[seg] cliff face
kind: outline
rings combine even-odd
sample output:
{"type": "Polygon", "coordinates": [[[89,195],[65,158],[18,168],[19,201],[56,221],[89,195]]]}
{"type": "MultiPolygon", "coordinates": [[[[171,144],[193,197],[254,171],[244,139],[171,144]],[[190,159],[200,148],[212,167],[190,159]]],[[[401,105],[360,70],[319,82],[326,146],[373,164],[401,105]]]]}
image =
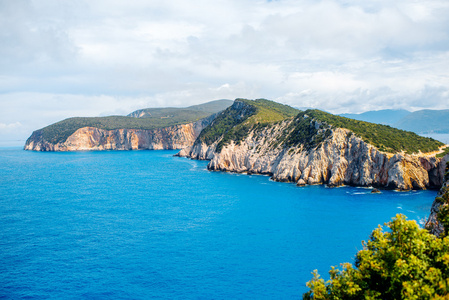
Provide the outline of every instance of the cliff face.
{"type": "Polygon", "coordinates": [[[427,221],[425,226],[430,232],[438,237],[445,232],[445,226],[447,229],[449,218],[449,163],[447,163],[446,166],[445,181],[437,196],[432,205],[430,215],[427,221]]]}
{"type": "Polygon", "coordinates": [[[90,127],[84,127],[79,129],[74,133],[68,137],[66,141],[58,143],[51,143],[42,138],[42,134],[39,130],[34,132],[27,141],[24,149],[38,151],[67,151],[90,150],[125,150],[166,149],[181,149],[186,147],[192,145],[204,127],[210,124],[214,116],[209,117],[196,122],[183,125],[179,125],[150,130],[128,129],[106,130],[90,127]]]}
{"type": "MultiPolygon", "coordinates": [[[[219,140],[209,145],[198,139],[194,145],[180,151],[179,156],[210,160],[207,169],[236,172],[242,172],[271,175],[273,180],[279,181],[294,182],[299,185],[312,184],[326,184],[330,186],[349,185],[382,187],[403,190],[433,188],[439,187],[443,184],[444,170],[441,166],[445,164],[449,157],[439,158],[429,155],[390,154],[380,151],[353,134],[350,130],[339,128],[329,128],[320,129],[325,137],[316,147],[308,147],[302,143],[289,147],[276,146],[291,126],[292,120],[287,120],[276,124],[268,126],[261,130],[251,130],[244,140],[237,143],[232,142],[222,147],[220,151],[216,151],[219,140]]],[[[321,124],[311,122],[311,127],[320,128],[321,124]]]]}

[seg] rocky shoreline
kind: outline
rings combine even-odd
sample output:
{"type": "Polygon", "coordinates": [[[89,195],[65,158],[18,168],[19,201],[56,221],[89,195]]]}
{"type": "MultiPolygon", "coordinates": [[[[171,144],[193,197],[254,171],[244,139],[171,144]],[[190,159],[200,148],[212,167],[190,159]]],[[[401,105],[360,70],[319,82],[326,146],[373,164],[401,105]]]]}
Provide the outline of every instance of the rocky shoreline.
{"type": "Polygon", "coordinates": [[[445,233],[445,226],[447,227],[448,224],[444,224],[445,222],[445,217],[447,220],[447,214],[449,211],[449,163],[446,163],[445,177],[445,181],[442,186],[439,192],[432,205],[430,214],[425,226],[431,233],[437,236],[440,236],[445,233]]]}
{"type": "Polygon", "coordinates": [[[349,130],[340,128],[333,128],[329,137],[319,146],[313,149],[307,149],[302,145],[286,148],[272,146],[274,142],[281,139],[281,135],[290,124],[291,120],[287,120],[261,130],[252,130],[243,141],[236,143],[232,142],[222,147],[220,152],[215,151],[219,140],[210,145],[198,140],[191,146],[181,150],[177,155],[194,159],[209,160],[208,169],[211,170],[271,175],[274,181],[294,182],[298,185],[315,184],[326,184],[330,186],[353,185],[403,190],[420,189],[436,189],[442,186],[444,179],[444,167],[449,159],[448,155],[442,158],[438,158],[433,155],[397,153],[393,154],[382,152],[353,134],[349,130]]]}
{"type": "Polygon", "coordinates": [[[107,130],[91,127],[84,127],[77,130],[63,142],[57,143],[52,143],[43,139],[41,130],[36,130],[26,142],[23,150],[41,151],[75,151],[98,150],[162,150],[181,149],[193,144],[203,128],[210,124],[215,115],[209,117],[192,123],[148,130],[134,129],[125,129],[107,130]]]}

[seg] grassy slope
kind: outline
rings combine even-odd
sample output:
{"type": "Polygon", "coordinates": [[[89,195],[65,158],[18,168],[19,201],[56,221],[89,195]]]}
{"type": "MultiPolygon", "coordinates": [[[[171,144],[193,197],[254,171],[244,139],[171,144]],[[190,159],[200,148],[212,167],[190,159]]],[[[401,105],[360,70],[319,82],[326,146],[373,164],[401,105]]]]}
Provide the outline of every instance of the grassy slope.
{"type": "Polygon", "coordinates": [[[52,143],[64,142],[67,138],[77,130],[84,127],[93,127],[106,130],[125,129],[152,129],[165,127],[180,124],[190,123],[193,120],[186,115],[181,118],[171,119],[144,119],[121,116],[110,116],[108,117],[80,117],[70,118],[53,124],[41,129],[43,139],[52,143]]]}
{"type": "Polygon", "coordinates": [[[408,153],[427,152],[437,151],[444,144],[431,138],[422,137],[414,133],[393,128],[389,126],[360,121],[334,115],[318,110],[299,111],[293,108],[271,101],[260,99],[254,101],[242,99],[237,100],[246,104],[246,108],[240,110],[230,107],[217,117],[215,121],[201,133],[200,140],[210,144],[223,137],[217,146],[217,152],[232,140],[237,143],[244,139],[252,128],[259,128],[296,116],[293,122],[279,139],[273,142],[273,147],[280,145],[284,147],[290,147],[302,144],[307,149],[314,148],[322,143],[332,133],[328,126],[346,128],[365,141],[386,152],[395,153],[404,151],[408,153]],[[317,120],[321,125],[311,124],[312,120],[317,120]]]}
{"type": "Polygon", "coordinates": [[[251,100],[241,99],[235,100],[245,104],[244,109],[237,109],[233,106],[228,108],[216,118],[212,124],[204,129],[200,134],[199,139],[209,145],[221,138],[223,136],[216,149],[219,152],[221,148],[232,140],[238,143],[244,138],[252,127],[257,126],[266,126],[273,123],[281,121],[285,119],[294,117],[299,111],[289,106],[280,104],[275,102],[264,99],[251,100]]]}
{"type": "Polygon", "coordinates": [[[346,118],[334,115],[318,110],[308,110],[303,113],[310,117],[324,122],[335,127],[347,128],[359,136],[365,141],[373,145],[382,151],[390,152],[394,153],[404,151],[408,153],[427,152],[437,151],[444,144],[431,138],[423,137],[412,132],[400,130],[389,126],[365,122],[346,118]]]}
{"type": "Polygon", "coordinates": [[[93,127],[107,130],[124,129],[144,129],[148,130],[193,122],[199,120],[219,111],[224,107],[229,106],[233,101],[223,100],[218,100],[199,105],[192,106],[188,108],[158,108],[150,109],[153,117],[145,118],[138,118],[127,116],[90,117],[80,117],[70,118],[53,124],[41,129],[42,138],[47,141],[53,143],[63,142],[72,134],[77,130],[84,127],[93,127]]]}

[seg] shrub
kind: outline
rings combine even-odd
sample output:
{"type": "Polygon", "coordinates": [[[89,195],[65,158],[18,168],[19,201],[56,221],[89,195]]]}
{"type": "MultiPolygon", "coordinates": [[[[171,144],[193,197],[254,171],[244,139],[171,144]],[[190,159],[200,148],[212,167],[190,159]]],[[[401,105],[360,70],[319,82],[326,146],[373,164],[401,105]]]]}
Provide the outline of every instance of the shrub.
{"type": "Polygon", "coordinates": [[[299,114],[297,118],[306,116],[309,118],[315,119],[337,128],[345,128],[350,130],[366,142],[371,144],[381,150],[394,153],[404,151],[408,153],[429,152],[436,151],[444,144],[431,138],[423,137],[411,132],[398,129],[385,125],[378,124],[355,120],[330,114],[319,110],[308,110],[299,114]]]}
{"type": "Polygon", "coordinates": [[[363,242],[363,249],[357,253],[355,265],[347,263],[342,265],[343,269],[339,270],[334,267],[329,271],[330,280],[326,282],[314,271],[312,280],[306,284],[311,289],[303,295],[303,299],[447,299],[449,295],[449,237],[438,238],[418,226],[415,221],[408,221],[404,215],[397,215],[392,221],[386,224],[388,231],[380,227],[373,231],[368,242],[363,242]]]}

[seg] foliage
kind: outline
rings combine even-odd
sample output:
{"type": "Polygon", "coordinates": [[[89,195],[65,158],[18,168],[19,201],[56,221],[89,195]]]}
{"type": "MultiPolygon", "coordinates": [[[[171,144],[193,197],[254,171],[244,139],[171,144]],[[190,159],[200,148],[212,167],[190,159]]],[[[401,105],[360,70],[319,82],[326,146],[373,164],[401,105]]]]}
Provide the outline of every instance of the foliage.
{"type": "Polygon", "coordinates": [[[121,116],[97,117],[78,117],[66,119],[41,129],[42,137],[49,142],[54,143],[63,142],[78,129],[85,127],[93,127],[106,130],[125,129],[144,129],[148,130],[193,122],[201,118],[196,114],[184,114],[170,118],[137,118],[121,116]]]}
{"type": "Polygon", "coordinates": [[[257,112],[251,120],[252,124],[269,124],[281,121],[286,119],[297,115],[300,111],[287,105],[285,105],[272,101],[264,99],[257,99],[253,101],[244,99],[237,99],[237,100],[256,107],[257,112]]]}
{"type": "Polygon", "coordinates": [[[436,157],[444,157],[444,156],[449,154],[449,146],[445,148],[443,152],[436,155],[436,157]]]}
{"type": "Polygon", "coordinates": [[[152,108],[135,111],[127,116],[89,117],[79,117],[66,119],[46,127],[35,133],[34,135],[41,135],[44,140],[53,143],[63,142],[78,129],[85,127],[93,127],[106,130],[125,129],[143,129],[148,130],[189,123],[205,118],[224,109],[233,103],[229,100],[217,100],[206,103],[185,108],[152,108]],[[144,112],[143,118],[138,117],[144,112]]]}
{"type": "Polygon", "coordinates": [[[415,221],[409,221],[402,215],[398,215],[392,221],[386,224],[388,231],[380,227],[373,231],[368,242],[363,242],[363,249],[357,253],[355,266],[348,263],[342,265],[343,269],[339,270],[334,267],[329,271],[330,280],[326,282],[319,275],[316,270],[313,274],[313,279],[306,284],[311,289],[303,295],[303,299],[448,299],[449,295],[449,237],[439,238],[431,234],[427,230],[419,228],[415,221]]]}
{"type": "Polygon", "coordinates": [[[216,149],[219,153],[223,146],[227,144],[232,140],[237,144],[246,137],[248,132],[253,129],[259,130],[271,124],[296,116],[290,126],[284,130],[280,138],[272,142],[271,147],[277,147],[282,144],[286,147],[302,145],[307,149],[315,148],[331,135],[331,127],[348,129],[368,143],[373,145],[382,151],[394,153],[404,151],[408,153],[429,152],[438,150],[442,143],[431,138],[422,137],[414,133],[401,130],[388,126],[350,119],[334,115],[318,110],[309,110],[302,112],[288,106],[264,99],[258,99],[254,101],[245,99],[237,99],[236,103],[246,104],[246,110],[240,111],[243,106],[233,106],[222,112],[212,124],[201,133],[200,139],[208,145],[220,139],[216,149]]]}
{"type": "Polygon", "coordinates": [[[335,127],[345,128],[350,130],[367,142],[373,145],[382,151],[394,153],[404,151],[408,153],[429,152],[436,151],[444,144],[431,138],[423,137],[411,132],[405,131],[388,126],[350,119],[334,115],[318,110],[307,110],[302,115],[324,122],[335,127]]]}
{"type": "Polygon", "coordinates": [[[243,108],[237,105],[233,105],[218,115],[210,125],[203,129],[199,136],[199,140],[209,145],[213,143],[222,137],[227,141],[230,141],[233,137],[235,131],[235,127],[243,122],[248,119],[249,116],[253,115],[256,111],[255,107],[246,104],[243,108]]]}
{"type": "Polygon", "coordinates": [[[218,115],[212,123],[201,132],[199,139],[209,145],[220,139],[221,139],[217,145],[216,151],[220,152],[223,146],[233,141],[237,144],[245,138],[250,130],[254,128],[262,128],[270,124],[295,116],[299,111],[289,106],[280,104],[266,99],[249,100],[245,99],[236,99],[235,104],[218,115]]]}
{"type": "Polygon", "coordinates": [[[292,123],[289,128],[287,128],[285,132],[288,132],[288,136],[285,139],[285,146],[290,147],[295,146],[300,144],[304,145],[305,149],[309,149],[314,148],[321,144],[325,139],[331,135],[331,132],[327,126],[320,124],[318,120],[313,120],[307,116],[305,112],[300,112],[297,116],[292,123]]]}

